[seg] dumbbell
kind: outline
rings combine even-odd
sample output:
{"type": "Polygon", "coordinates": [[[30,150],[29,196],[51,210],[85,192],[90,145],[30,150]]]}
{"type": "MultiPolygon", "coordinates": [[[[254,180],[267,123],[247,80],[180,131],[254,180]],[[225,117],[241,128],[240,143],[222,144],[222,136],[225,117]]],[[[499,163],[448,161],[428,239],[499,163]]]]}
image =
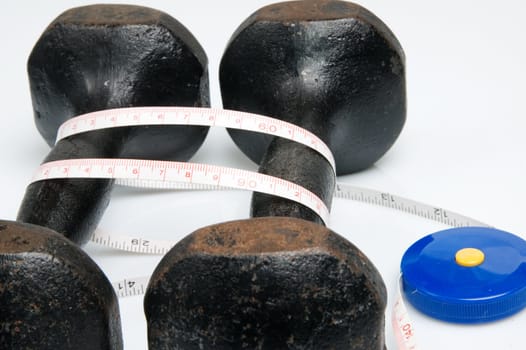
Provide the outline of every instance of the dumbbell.
{"type": "Polygon", "coordinates": [[[123,350],[118,301],[113,288],[108,280],[95,263],[77,246],[67,239],[55,232],[45,228],[29,224],[0,220],[0,349],[29,349],[52,350],[58,349],[79,350],[123,350]]]}
{"type": "MultiPolygon", "coordinates": [[[[193,36],[181,23],[164,13],[150,8],[127,5],[94,5],[70,9],[63,13],[50,24],[33,48],[28,61],[30,88],[37,128],[48,144],[53,146],[59,126],[68,119],[84,113],[113,108],[140,106],[209,106],[209,90],[206,54],[193,36]]],[[[43,162],[79,158],[133,158],[186,161],[195,153],[205,139],[209,128],[198,126],[132,126],[94,131],[71,136],[58,142],[43,162]]],[[[113,180],[99,179],[60,179],[36,182],[28,186],[16,220],[51,228],[79,244],[85,243],[97,225],[108,203],[113,180]]]]}
{"type": "MultiPolygon", "coordinates": [[[[150,349],[335,349],[380,350],[385,348],[384,332],[385,286],[379,273],[363,252],[339,235],[324,227],[318,214],[302,205],[270,195],[254,194],[252,202],[252,219],[222,223],[197,230],[179,243],[161,260],[151,279],[144,299],[150,349]]],[[[279,3],[258,10],[239,27],[229,42],[220,64],[220,80],[224,107],[272,116],[294,123],[314,133],[329,145],[334,154],[339,175],[367,168],[389,149],[402,129],[406,113],[404,55],[396,38],[382,21],[361,6],[342,1],[316,0],[279,3]]],[[[329,208],[335,184],[335,173],[323,156],[305,146],[279,138],[271,138],[238,131],[229,131],[235,141],[249,157],[260,163],[260,172],[283,178],[301,185],[320,197],[329,208]]]]}

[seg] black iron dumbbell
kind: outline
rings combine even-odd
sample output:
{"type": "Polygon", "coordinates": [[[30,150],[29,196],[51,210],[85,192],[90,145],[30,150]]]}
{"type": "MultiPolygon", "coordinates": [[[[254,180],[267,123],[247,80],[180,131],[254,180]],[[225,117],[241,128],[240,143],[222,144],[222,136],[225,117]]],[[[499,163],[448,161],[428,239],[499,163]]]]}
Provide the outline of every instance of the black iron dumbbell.
{"type": "MultiPolygon", "coordinates": [[[[150,280],[145,300],[150,349],[182,348],[189,349],[337,349],[384,350],[384,315],[386,292],[381,276],[364,254],[349,242],[323,226],[317,214],[302,205],[270,195],[254,194],[252,205],[252,219],[214,225],[196,231],[174,247],[161,261],[150,280]]],[[[231,39],[222,59],[220,70],[222,97],[226,108],[270,115],[299,125],[313,132],[329,145],[335,156],[338,173],[345,174],[363,169],[371,165],[390,148],[403,127],[406,111],[404,54],[396,38],[382,21],[360,6],[342,1],[315,0],[279,3],[261,9],[248,18],[237,30],[231,39]]],[[[305,146],[291,141],[239,131],[229,131],[236,142],[253,160],[260,162],[260,172],[280,177],[299,184],[318,195],[329,208],[335,184],[335,172],[321,155],[305,146]]]]}
{"type": "MultiPolygon", "coordinates": [[[[175,19],[159,11],[144,7],[125,5],[93,5],[68,10],[53,21],[40,38],[30,55],[28,69],[36,124],[41,134],[50,145],[54,143],[58,127],[65,121],[77,115],[104,109],[135,106],[209,106],[209,93],[207,59],[203,49],[189,31],[175,19]]],[[[208,128],[196,126],[135,126],[94,131],[71,136],[58,142],[44,161],[76,158],[139,158],[183,161],[189,159],[204,141],[208,128]]],[[[16,220],[50,228],[81,244],[86,242],[98,223],[107,205],[113,181],[100,179],[62,179],[36,182],[28,187],[16,220]]]]}
{"type": "Polygon", "coordinates": [[[72,350],[82,349],[119,350],[123,349],[118,301],[112,286],[100,269],[79,247],[55,232],[45,228],[29,224],[0,220],[0,349],[35,349],[46,350],[65,349],[72,350]]]}

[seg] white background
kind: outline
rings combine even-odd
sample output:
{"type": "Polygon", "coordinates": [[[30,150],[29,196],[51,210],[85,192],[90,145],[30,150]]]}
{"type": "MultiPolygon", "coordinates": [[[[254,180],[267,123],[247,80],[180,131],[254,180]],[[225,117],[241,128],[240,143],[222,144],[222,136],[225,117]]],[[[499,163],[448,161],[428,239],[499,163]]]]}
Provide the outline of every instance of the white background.
{"type": "MultiPolygon", "coordinates": [[[[526,73],[525,5],[519,0],[503,2],[466,0],[419,1],[403,0],[394,1],[364,0],[360,3],[384,20],[400,40],[407,57],[408,116],[405,128],[396,144],[387,155],[372,168],[357,174],[341,177],[340,181],[390,192],[460,212],[526,238],[526,224],[524,217],[526,194],[524,161],[526,149],[526,109],[524,105],[526,73]]],[[[2,2],[0,14],[1,72],[0,96],[2,125],[0,129],[0,218],[14,220],[26,186],[34,170],[48,152],[48,148],[34,126],[25,65],[30,50],[46,26],[65,9],[90,3],[85,1],[2,2]]],[[[151,238],[180,239],[194,230],[209,224],[248,217],[250,194],[241,192],[169,193],[116,189],[101,227],[151,238]]],[[[371,258],[382,274],[389,290],[390,306],[395,296],[400,258],[407,247],[419,238],[446,226],[390,210],[336,199],[333,205],[330,227],[353,242],[371,258]]],[[[232,1],[179,0],[175,1],[129,1],[163,10],[179,20],[196,36],[208,54],[213,107],[221,107],[217,74],[219,61],[230,35],[246,17],[269,1],[232,1]]],[[[505,320],[484,325],[460,326],[432,320],[412,310],[421,349],[524,349],[524,330],[526,311],[505,320]]],[[[121,253],[89,244],[86,249],[112,280],[149,274],[160,258],[121,253]]],[[[224,130],[214,128],[193,161],[256,169],[236,148],[224,130]]],[[[141,296],[120,301],[126,350],[146,349],[146,333],[141,296]]],[[[386,316],[388,349],[396,349],[388,309],[386,316]]]]}

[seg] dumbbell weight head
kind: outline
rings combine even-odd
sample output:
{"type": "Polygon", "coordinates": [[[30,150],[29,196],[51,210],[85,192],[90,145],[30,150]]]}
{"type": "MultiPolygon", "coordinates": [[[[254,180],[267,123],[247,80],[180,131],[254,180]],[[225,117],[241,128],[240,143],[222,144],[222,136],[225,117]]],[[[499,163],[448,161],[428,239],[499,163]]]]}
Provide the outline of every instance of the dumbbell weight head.
{"type": "MultiPolygon", "coordinates": [[[[54,143],[58,128],[64,121],[78,115],[99,110],[135,106],[209,106],[207,59],[203,50],[191,33],[175,19],[157,10],[132,5],[93,5],[68,10],[51,23],[35,45],[27,62],[36,126],[50,146],[54,143]]],[[[44,161],[74,158],[100,158],[119,157],[185,161],[190,158],[204,141],[208,128],[196,126],[136,126],[94,131],[72,136],[57,143],[44,161]]],[[[19,212],[18,220],[52,228],[78,243],[84,243],[98,222],[108,203],[112,180],[53,180],[40,182],[29,186],[19,212]]]]}
{"type": "MultiPolygon", "coordinates": [[[[372,13],[360,6],[349,2],[329,0],[295,1],[273,4],[259,10],[249,17],[234,33],[223,56],[220,67],[221,92],[225,108],[263,114],[284,120],[301,126],[318,135],[331,149],[335,157],[338,174],[343,175],[367,168],[379,159],[395,142],[404,125],[406,113],[405,70],[404,53],[398,41],[386,25],[372,13]]],[[[241,150],[255,162],[260,163],[273,137],[236,130],[229,130],[230,135],[241,150]]]]}
{"type": "MultiPolygon", "coordinates": [[[[209,106],[207,59],[203,49],[189,31],[175,19],[162,12],[150,8],[128,5],[91,5],[68,10],[55,19],[44,32],[31,52],[28,62],[28,71],[36,125],[39,131],[49,145],[53,147],[59,126],[68,119],[85,113],[112,108],[142,106],[209,106]]],[[[202,143],[208,130],[204,127],[162,126],[134,127],[122,148],[122,156],[141,158],[151,157],[167,159],[188,159],[202,143]]]]}
{"type": "Polygon", "coordinates": [[[0,349],[34,349],[47,350],[64,349],[79,350],[83,349],[118,350],[123,349],[118,302],[116,295],[110,283],[95,263],[79,248],[62,236],[48,229],[33,225],[0,220],[0,349]]]}
{"type": "Polygon", "coordinates": [[[383,332],[375,332],[375,338],[371,339],[371,330],[382,330],[384,325],[383,312],[386,295],[382,280],[372,265],[355,246],[330,230],[304,220],[276,217],[236,221],[205,227],[188,236],[165,256],[154,273],[148,287],[145,302],[150,349],[180,348],[185,349],[285,349],[383,349],[383,332]],[[371,294],[370,290],[378,290],[380,295],[371,294]]]}

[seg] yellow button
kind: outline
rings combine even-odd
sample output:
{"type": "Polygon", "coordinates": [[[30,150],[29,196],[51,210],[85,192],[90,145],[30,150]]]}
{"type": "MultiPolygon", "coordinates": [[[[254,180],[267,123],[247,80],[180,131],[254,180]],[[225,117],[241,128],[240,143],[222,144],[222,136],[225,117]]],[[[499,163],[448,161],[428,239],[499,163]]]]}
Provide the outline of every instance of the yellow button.
{"type": "Polygon", "coordinates": [[[456,256],[455,254],[455,259],[458,265],[466,267],[473,267],[478,266],[484,262],[485,257],[484,253],[480,250],[475,248],[465,248],[457,251],[456,256]]]}

